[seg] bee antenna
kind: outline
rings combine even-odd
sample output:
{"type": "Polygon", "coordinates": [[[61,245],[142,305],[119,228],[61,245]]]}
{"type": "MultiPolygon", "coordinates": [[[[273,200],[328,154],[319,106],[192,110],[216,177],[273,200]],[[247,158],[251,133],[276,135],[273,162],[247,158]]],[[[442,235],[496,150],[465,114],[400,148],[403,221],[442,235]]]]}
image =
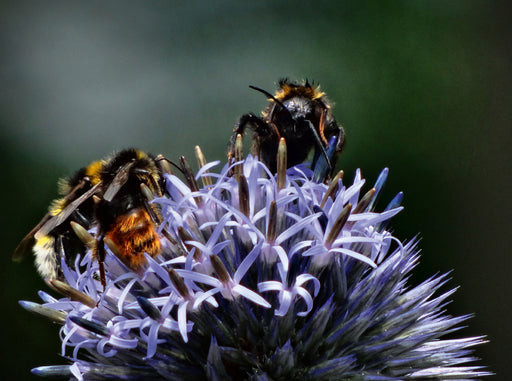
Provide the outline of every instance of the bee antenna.
{"type": "Polygon", "coordinates": [[[289,110],[288,110],[284,104],[267,91],[263,89],[259,88],[255,86],[250,85],[249,87],[252,89],[253,89],[262,93],[279,105],[282,107],[282,108],[287,114],[291,122],[295,123],[292,115],[289,110]]]}
{"type": "Polygon", "coordinates": [[[159,155],[159,157],[154,161],[165,161],[173,166],[177,169],[183,174],[185,174],[183,170],[180,165],[177,164],[170,160],[165,157],[159,155]]]}
{"type": "Polygon", "coordinates": [[[267,91],[263,89],[259,88],[255,86],[250,85],[249,87],[254,90],[258,91],[262,93],[275,102],[280,105],[283,109],[287,110],[287,109],[282,102],[277,99],[271,94],[267,91]]]}

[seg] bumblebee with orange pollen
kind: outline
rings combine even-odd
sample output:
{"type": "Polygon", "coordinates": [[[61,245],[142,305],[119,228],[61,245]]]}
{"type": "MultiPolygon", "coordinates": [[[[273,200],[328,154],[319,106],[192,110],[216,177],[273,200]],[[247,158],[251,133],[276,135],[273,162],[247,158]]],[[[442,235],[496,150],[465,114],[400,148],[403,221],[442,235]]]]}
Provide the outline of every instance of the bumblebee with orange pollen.
{"type": "Polygon", "coordinates": [[[228,159],[235,158],[235,143],[238,135],[243,135],[247,127],[253,130],[252,141],[252,152],[257,156],[267,165],[272,173],[276,173],[277,167],[277,153],[280,140],[284,137],[287,148],[287,166],[292,167],[305,161],[313,148],[312,169],[319,174],[319,180],[323,181],[331,177],[334,171],[338,156],[342,149],[345,139],[345,134],[343,129],[336,121],[332,113],[330,104],[323,92],[307,80],[302,83],[295,83],[283,78],[279,83],[279,90],[273,95],[259,87],[249,86],[253,89],[266,95],[270,102],[260,117],[250,113],[243,115],[235,126],[229,145],[228,159]]]}
{"type": "Polygon", "coordinates": [[[96,161],[79,170],[71,177],[60,181],[60,192],[63,197],[53,202],[48,213],[41,221],[19,244],[14,255],[14,260],[19,260],[30,246],[34,252],[37,270],[43,278],[62,279],[61,259],[70,265],[79,253],[85,253],[87,248],[91,248],[93,257],[98,260],[101,283],[105,285],[105,273],[103,263],[106,253],[104,243],[108,245],[116,256],[133,271],[139,271],[146,263],[144,252],[153,257],[161,252],[161,238],[157,231],[157,227],[161,220],[160,208],[148,202],[150,198],[163,196],[165,187],[163,174],[169,170],[165,158],[149,154],[137,149],[125,149],[108,158],[96,161]],[[96,226],[95,238],[87,231],[96,226]]]}

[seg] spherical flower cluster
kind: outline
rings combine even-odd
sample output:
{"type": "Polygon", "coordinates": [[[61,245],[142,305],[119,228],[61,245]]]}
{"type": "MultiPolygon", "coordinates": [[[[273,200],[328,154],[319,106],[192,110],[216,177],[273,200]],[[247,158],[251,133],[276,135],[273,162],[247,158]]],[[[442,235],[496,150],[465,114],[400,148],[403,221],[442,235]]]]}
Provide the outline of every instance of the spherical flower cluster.
{"type": "Polygon", "coordinates": [[[81,380],[93,379],[246,380],[390,380],[416,379],[468,379],[488,375],[481,367],[466,365],[473,360],[471,347],[483,342],[483,338],[443,339],[445,335],[458,329],[468,316],[452,317],[445,314],[444,307],[453,290],[437,293],[447,280],[445,275],[431,277],[419,285],[411,286],[408,279],[419,258],[416,240],[403,243],[386,229],[389,220],[400,211],[401,193],[381,212],[374,211],[375,202],[386,179],[387,169],[382,172],[374,187],[363,195],[364,180],[358,170],[351,185],[344,185],[340,174],[328,184],[312,181],[314,174],[304,166],[291,168],[280,178],[272,175],[260,161],[250,156],[244,162],[225,167],[218,173],[213,173],[214,163],[203,166],[193,181],[184,182],[174,175],[167,176],[167,196],[153,201],[161,205],[164,223],[159,227],[164,247],[162,254],[153,258],[147,256],[147,266],[139,273],[132,272],[109,251],[105,260],[107,284],[104,290],[97,277],[98,263],[87,253],[77,259],[74,268],[62,263],[65,281],[50,280],[49,284],[66,296],[60,300],[40,291],[44,304],[21,302],[24,307],[61,324],[62,353],[71,364],[35,368],[33,373],[43,376],[61,376],[81,380]],[[191,186],[196,181],[203,181],[203,187],[191,186]]]}

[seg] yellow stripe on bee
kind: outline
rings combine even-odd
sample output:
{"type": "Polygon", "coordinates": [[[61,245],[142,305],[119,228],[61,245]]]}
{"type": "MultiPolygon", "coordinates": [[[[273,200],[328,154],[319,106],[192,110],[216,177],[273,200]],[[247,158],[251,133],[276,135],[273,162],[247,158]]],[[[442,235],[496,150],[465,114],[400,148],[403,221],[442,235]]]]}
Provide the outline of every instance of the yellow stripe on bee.
{"type": "Polygon", "coordinates": [[[54,241],[54,238],[48,235],[46,235],[36,240],[35,246],[41,247],[44,248],[48,248],[48,247],[53,245],[54,241]]]}
{"type": "Polygon", "coordinates": [[[59,259],[54,247],[55,243],[55,238],[49,235],[46,235],[36,240],[36,243],[33,247],[35,258],[35,263],[38,271],[40,275],[44,278],[56,278],[58,275],[59,263],[59,259]]]}
{"type": "Polygon", "coordinates": [[[86,167],[85,174],[91,181],[91,185],[95,185],[100,182],[101,178],[100,175],[101,171],[104,166],[105,162],[102,160],[97,161],[93,162],[86,167]]]}
{"type": "Polygon", "coordinates": [[[140,160],[148,157],[146,153],[144,151],[138,150],[136,149],[137,160],[140,160]]]}
{"type": "Polygon", "coordinates": [[[57,199],[53,201],[52,202],[49,209],[49,213],[50,215],[55,216],[62,212],[62,211],[69,203],[64,200],[66,199],[63,198],[61,199],[57,199]]]}
{"type": "Polygon", "coordinates": [[[323,92],[321,92],[319,87],[307,86],[292,86],[288,84],[284,84],[281,89],[275,94],[275,98],[281,101],[298,96],[303,96],[313,100],[318,99],[324,96],[326,94],[323,92]]]}

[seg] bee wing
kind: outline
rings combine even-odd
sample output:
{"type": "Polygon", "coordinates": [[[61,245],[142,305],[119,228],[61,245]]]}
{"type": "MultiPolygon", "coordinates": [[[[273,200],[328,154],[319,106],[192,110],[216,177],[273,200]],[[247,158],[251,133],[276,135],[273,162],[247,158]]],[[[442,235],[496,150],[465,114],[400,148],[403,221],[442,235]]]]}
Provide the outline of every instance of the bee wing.
{"type": "Polygon", "coordinates": [[[47,213],[42,219],[22,240],[15,249],[12,259],[17,262],[21,261],[34,245],[36,239],[43,237],[66,220],[79,206],[82,203],[96,192],[100,184],[97,184],[83,194],[76,198],[77,193],[84,187],[88,180],[84,179],[62,200],[70,203],[65,207],[56,215],[52,215],[51,213],[47,213]]]}
{"type": "Polygon", "coordinates": [[[16,262],[20,262],[31,249],[34,245],[35,241],[34,236],[37,231],[50,219],[52,218],[51,214],[46,214],[40,222],[23,238],[16,248],[12,257],[12,260],[16,262]]]}
{"type": "Polygon", "coordinates": [[[63,208],[61,212],[54,216],[44,223],[38,231],[34,234],[34,238],[39,239],[49,233],[56,227],[63,223],[84,201],[88,199],[96,193],[101,183],[99,182],[83,194],[69,203],[67,206],[63,208]]]}
{"type": "Polygon", "coordinates": [[[114,178],[106,190],[103,195],[103,200],[110,202],[115,196],[121,188],[127,181],[129,177],[129,172],[131,168],[134,164],[133,160],[132,162],[126,164],[119,170],[114,178]]]}

